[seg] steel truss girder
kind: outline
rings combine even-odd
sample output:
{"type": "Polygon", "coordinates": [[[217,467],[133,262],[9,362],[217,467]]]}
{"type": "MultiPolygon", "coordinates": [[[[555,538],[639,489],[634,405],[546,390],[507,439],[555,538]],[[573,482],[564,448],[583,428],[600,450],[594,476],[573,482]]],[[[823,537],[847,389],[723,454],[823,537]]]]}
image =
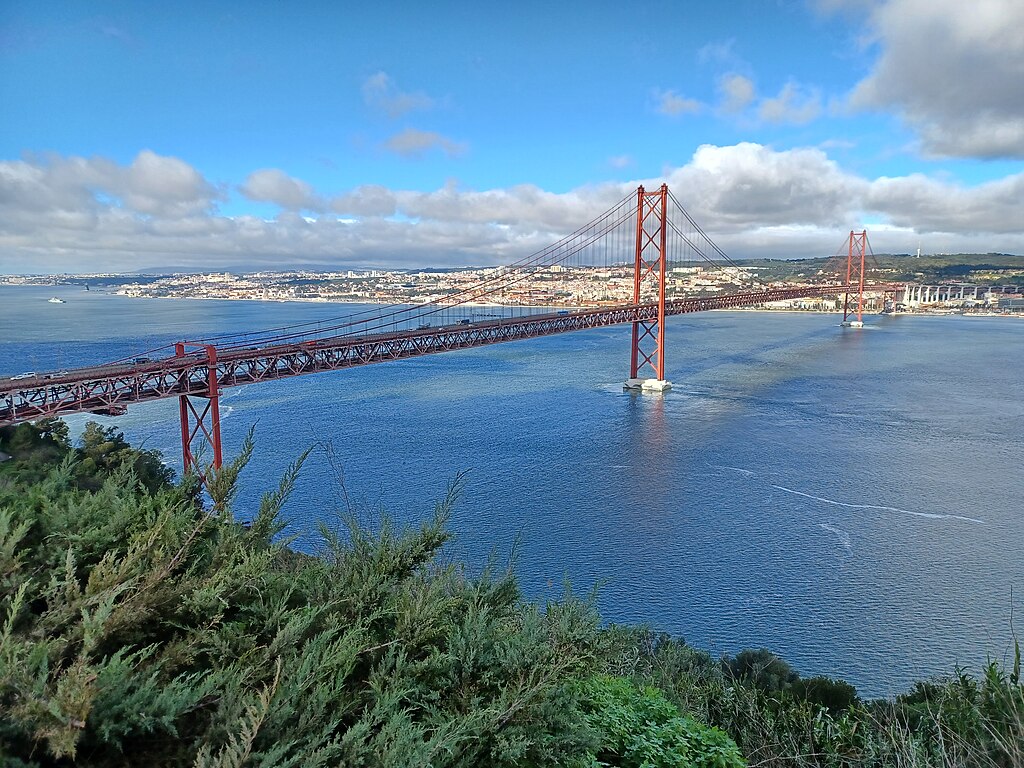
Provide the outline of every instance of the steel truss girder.
{"type": "MultiPolygon", "coordinates": [[[[508,320],[500,319],[457,328],[400,331],[361,337],[343,337],[246,350],[217,350],[213,365],[206,349],[137,365],[120,364],[78,369],[43,380],[4,382],[0,387],[0,426],[67,414],[122,409],[132,404],[176,397],[209,398],[211,381],[217,389],[284,378],[562,333],[633,323],[649,334],[662,316],[659,301],[621,306],[578,310],[567,315],[547,314],[508,320]]],[[[842,294],[848,286],[810,286],[721,296],[679,299],[664,302],[664,317],[803,297],[842,294]]]]}

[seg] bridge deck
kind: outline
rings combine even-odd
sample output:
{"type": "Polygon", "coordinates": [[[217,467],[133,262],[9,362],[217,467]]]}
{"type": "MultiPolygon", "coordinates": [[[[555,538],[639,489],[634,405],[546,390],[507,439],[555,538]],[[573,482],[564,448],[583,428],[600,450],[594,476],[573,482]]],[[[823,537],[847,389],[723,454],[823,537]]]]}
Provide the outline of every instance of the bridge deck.
{"type": "MultiPolygon", "coordinates": [[[[219,388],[241,385],[424,355],[562,333],[657,319],[659,305],[653,303],[555,312],[524,317],[359,336],[344,336],[255,348],[218,351],[213,365],[204,351],[137,364],[110,364],[30,377],[0,379],[0,426],[46,417],[83,412],[119,414],[130,404],[185,395],[209,395],[208,376],[214,375],[219,388]]],[[[844,286],[809,286],[709,297],[680,299],[666,302],[666,316],[751,305],[780,300],[843,293],[844,286]]]]}

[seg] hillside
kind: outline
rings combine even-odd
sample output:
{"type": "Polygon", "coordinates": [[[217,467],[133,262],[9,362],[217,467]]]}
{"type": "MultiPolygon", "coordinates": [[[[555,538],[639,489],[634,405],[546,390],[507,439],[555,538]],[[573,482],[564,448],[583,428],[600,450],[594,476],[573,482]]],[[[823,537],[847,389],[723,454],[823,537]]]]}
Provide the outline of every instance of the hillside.
{"type": "MultiPolygon", "coordinates": [[[[991,253],[987,254],[947,254],[914,256],[907,254],[875,254],[867,259],[871,276],[879,279],[930,284],[954,281],[982,284],[1024,284],[1024,255],[991,253]]],[[[736,262],[742,266],[755,268],[759,276],[782,280],[797,279],[816,275],[819,270],[827,268],[832,258],[788,260],[745,260],[736,262]]]]}

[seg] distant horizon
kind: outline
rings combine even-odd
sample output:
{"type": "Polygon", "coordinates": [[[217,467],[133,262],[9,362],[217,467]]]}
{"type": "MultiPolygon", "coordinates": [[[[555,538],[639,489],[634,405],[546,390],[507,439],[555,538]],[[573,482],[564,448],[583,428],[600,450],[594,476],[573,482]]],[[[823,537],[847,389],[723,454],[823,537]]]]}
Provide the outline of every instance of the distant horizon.
{"type": "MultiPolygon", "coordinates": [[[[20,273],[8,272],[0,273],[0,278],[41,278],[62,277],[80,279],[111,277],[126,278],[135,276],[142,277],[163,277],[177,275],[223,274],[240,275],[257,273],[280,274],[295,272],[329,272],[333,273],[348,272],[449,272],[491,269],[502,265],[470,265],[451,267],[427,266],[413,267],[343,266],[316,264],[274,268],[258,267],[253,268],[237,267],[165,267],[142,269],[123,272],[108,271],[92,272],[26,272],[20,273]]],[[[985,257],[1021,258],[1024,268],[1024,254],[1019,254],[989,251],[985,252],[941,253],[921,253],[920,258],[985,257]]],[[[787,259],[740,258],[731,260],[738,264],[754,264],[768,261],[775,262],[782,261],[789,262],[827,260],[832,256],[812,256],[787,259]]],[[[917,258],[917,253],[874,253],[875,258],[917,258]]],[[[1005,268],[1015,268],[1019,265],[1013,265],[1005,268]]]]}

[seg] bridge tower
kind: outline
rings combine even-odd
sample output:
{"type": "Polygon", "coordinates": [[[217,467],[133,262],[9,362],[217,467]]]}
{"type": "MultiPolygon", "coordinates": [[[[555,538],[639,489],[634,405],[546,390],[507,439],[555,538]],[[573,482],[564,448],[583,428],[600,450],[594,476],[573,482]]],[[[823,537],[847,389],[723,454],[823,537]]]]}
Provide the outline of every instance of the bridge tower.
{"type": "Polygon", "coordinates": [[[865,262],[867,250],[867,232],[865,230],[858,233],[853,231],[849,233],[846,279],[846,285],[847,289],[844,300],[844,309],[842,325],[848,327],[863,327],[862,317],[864,301],[865,262]],[[855,308],[851,293],[856,290],[855,301],[855,308]]]}
{"type": "Polygon", "coordinates": [[[637,194],[634,287],[633,305],[641,304],[643,283],[654,281],[657,286],[657,312],[655,319],[632,322],[632,335],[630,377],[625,383],[625,388],[652,391],[664,391],[671,388],[671,383],[665,380],[664,368],[667,253],[666,248],[668,187],[664,183],[657,192],[648,192],[640,185],[637,194]],[[654,373],[654,378],[642,378],[641,374],[648,368],[654,373]]]}
{"type": "MultiPolygon", "coordinates": [[[[212,469],[221,469],[223,459],[221,439],[219,405],[219,385],[217,371],[217,351],[214,345],[203,345],[207,358],[206,383],[206,392],[199,395],[188,393],[187,373],[182,373],[182,391],[187,393],[179,395],[179,411],[183,458],[183,475],[194,471],[202,482],[206,482],[205,474],[193,449],[194,442],[201,435],[212,449],[212,469]],[[206,400],[201,410],[197,407],[196,400],[206,400]]],[[[186,352],[186,343],[176,343],[175,348],[175,356],[182,357],[186,352]]]]}

